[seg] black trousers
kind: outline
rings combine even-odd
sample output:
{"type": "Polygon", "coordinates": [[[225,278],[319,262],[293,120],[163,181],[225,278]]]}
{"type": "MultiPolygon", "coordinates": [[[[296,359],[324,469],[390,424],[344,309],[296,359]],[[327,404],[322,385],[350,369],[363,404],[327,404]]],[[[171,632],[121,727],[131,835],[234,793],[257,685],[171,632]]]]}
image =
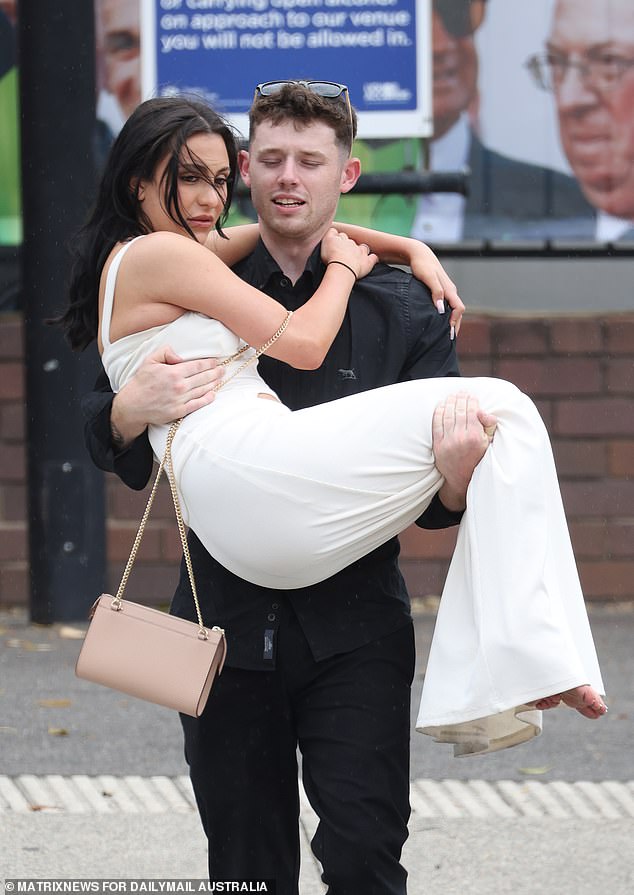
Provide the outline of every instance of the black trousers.
{"type": "Polygon", "coordinates": [[[210,880],[275,878],[277,895],[297,895],[299,871],[299,813],[297,747],[301,750],[303,785],[320,822],[311,847],[323,866],[323,880],[332,895],[405,895],[407,875],[399,860],[406,837],[409,808],[410,691],[414,668],[414,637],[411,623],[394,633],[351,652],[316,663],[294,615],[289,615],[280,626],[276,670],[269,672],[226,668],[215,685],[204,713],[199,719],[181,715],[185,736],[185,752],[201,818],[209,843],[210,880]]]}

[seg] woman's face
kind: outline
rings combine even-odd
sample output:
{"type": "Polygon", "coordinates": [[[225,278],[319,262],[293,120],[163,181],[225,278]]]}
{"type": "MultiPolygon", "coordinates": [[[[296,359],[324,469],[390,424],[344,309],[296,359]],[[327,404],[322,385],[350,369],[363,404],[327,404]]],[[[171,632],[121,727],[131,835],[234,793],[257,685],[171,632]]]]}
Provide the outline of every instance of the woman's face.
{"type": "MultiPolygon", "coordinates": [[[[198,134],[189,139],[181,151],[177,183],[178,201],[182,215],[199,242],[204,243],[223,212],[227,196],[227,183],[231,173],[227,151],[222,137],[216,134],[198,134]]],[[[141,206],[154,231],[166,231],[189,235],[185,229],[170,216],[166,207],[164,173],[169,160],[167,155],[158,165],[152,180],[144,180],[140,182],[138,195],[141,206]]]]}

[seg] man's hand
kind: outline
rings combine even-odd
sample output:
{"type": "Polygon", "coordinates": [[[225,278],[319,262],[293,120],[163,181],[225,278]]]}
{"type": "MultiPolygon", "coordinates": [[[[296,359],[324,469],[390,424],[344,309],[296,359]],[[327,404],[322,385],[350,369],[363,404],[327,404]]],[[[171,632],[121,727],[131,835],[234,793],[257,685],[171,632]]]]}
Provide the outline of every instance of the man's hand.
{"type": "Polygon", "coordinates": [[[484,455],[492,439],[496,424],[496,417],[481,410],[477,398],[462,392],[450,396],[435,408],[432,425],[432,444],[436,467],[446,480],[437,494],[444,506],[451,511],[465,510],[467,489],[475,468],[484,455]]]}
{"type": "Polygon", "coordinates": [[[224,368],[218,367],[215,359],[201,359],[184,361],[166,345],[157,350],[146,358],[134,376],[115,397],[112,405],[111,418],[112,441],[116,449],[121,450],[143,433],[149,424],[166,424],[189,414],[211,403],[215,396],[214,388],[222,377],[224,368]]]}

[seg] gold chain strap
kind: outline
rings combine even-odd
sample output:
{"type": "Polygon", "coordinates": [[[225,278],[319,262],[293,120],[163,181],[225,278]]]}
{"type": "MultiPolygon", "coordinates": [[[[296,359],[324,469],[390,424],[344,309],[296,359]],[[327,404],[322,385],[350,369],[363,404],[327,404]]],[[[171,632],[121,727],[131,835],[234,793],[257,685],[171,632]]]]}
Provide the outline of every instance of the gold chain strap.
{"type": "Polygon", "coordinates": [[[171,424],[167,437],[165,452],[161,461],[127,562],[122,577],[117,593],[113,599],[112,608],[117,609],[121,608],[122,597],[144,533],[146,525],[155,497],[162,472],[165,468],[169,483],[180,537],[196,610],[201,637],[207,640],[207,632],[203,624],[191,559],[186,538],[186,532],[174,477],[171,453],[171,446],[177,430],[182,422],[182,418],[171,424]]]}
{"type": "MultiPolygon", "coordinates": [[[[183,519],[173,469],[171,451],[172,443],[183,418],[172,422],[168,432],[165,451],[161,461],[144,511],[116,594],[111,605],[113,609],[120,609],[124,591],[141,542],[158,487],[162,472],[165,470],[168,478],[180,537],[196,610],[197,618],[200,630],[199,636],[206,640],[208,636],[207,631],[203,624],[191,559],[187,542],[186,529],[183,519]]],[[[263,345],[233,373],[212,389],[217,391],[252,363],[263,353],[270,348],[286,329],[293,312],[288,311],[284,320],[272,337],[263,345]]],[[[235,354],[221,362],[223,366],[243,354],[251,346],[245,345],[235,354]]]]}
{"type": "MultiPolygon", "coordinates": [[[[293,312],[289,310],[286,315],[281,325],[266,343],[256,350],[254,354],[249,358],[228,377],[222,380],[216,385],[212,387],[212,391],[219,391],[222,387],[256,360],[277,341],[286,329],[292,316],[293,312]]],[[[226,365],[240,356],[251,347],[249,345],[245,345],[234,354],[220,362],[219,366],[226,365]]]]}

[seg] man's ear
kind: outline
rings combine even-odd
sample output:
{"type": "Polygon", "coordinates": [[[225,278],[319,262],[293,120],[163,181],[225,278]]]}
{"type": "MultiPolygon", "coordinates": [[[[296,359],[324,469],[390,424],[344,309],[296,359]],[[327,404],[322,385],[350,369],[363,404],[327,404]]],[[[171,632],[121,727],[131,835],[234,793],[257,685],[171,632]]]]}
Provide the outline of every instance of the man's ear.
{"type": "Polygon", "coordinates": [[[359,158],[351,157],[347,161],[342,172],[340,184],[341,193],[347,193],[354,187],[358,180],[361,173],[361,163],[359,158]]]}
{"type": "Polygon", "coordinates": [[[242,179],[247,187],[250,187],[249,166],[249,152],[245,150],[240,150],[238,154],[238,166],[242,179]]]}

